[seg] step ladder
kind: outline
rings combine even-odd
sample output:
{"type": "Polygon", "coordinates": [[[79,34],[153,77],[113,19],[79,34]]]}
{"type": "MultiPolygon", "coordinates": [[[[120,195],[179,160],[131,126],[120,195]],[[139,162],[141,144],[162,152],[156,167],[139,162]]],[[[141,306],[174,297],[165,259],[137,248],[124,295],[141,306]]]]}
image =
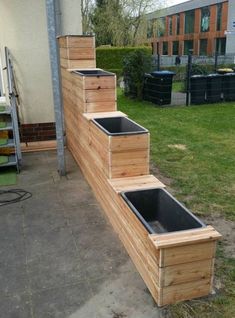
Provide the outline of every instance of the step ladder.
{"type": "MultiPolygon", "coordinates": [[[[17,109],[17,94],[14,81],[13,70],[9,52],[8,48],[5,48],[6,67],[7,73],[8,87],[10,104],[4,103],[0,103],[0,132],[6,132],[7,136],[5,142],[2,140],[0,143],[0,150],[7,150],[7,155],[0,155],[1,160],[0,161],[0,169],[7,168],[5,167],[15,166],[18,172],[20,172],[22,157],[20,146],[20,141],[18,120],[17,109]]],[[[2,151],[3,154],[6,151],[2,151]]]]}

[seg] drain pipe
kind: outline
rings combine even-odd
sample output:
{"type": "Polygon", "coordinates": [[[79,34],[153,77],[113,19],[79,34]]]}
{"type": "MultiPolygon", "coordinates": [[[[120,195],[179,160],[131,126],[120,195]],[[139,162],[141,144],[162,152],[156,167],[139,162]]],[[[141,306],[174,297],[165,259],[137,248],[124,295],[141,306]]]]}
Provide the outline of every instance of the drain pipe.
{"type": "Polygon", "coordinates": [[[54,104],[55,120],[56,128],[57,150],[58,171],[61,176],[66,175],[65,162],[64,142],[63,119],[63,109],[61,89],[60,71],[59,60],[59,52],[57,42],[57,31],[56,23],[58,16],[58,14],[56,19],[56,9],[55,0],[46,0],[47,21],[50,59],[52,77],[53,95],[54,104]]]}

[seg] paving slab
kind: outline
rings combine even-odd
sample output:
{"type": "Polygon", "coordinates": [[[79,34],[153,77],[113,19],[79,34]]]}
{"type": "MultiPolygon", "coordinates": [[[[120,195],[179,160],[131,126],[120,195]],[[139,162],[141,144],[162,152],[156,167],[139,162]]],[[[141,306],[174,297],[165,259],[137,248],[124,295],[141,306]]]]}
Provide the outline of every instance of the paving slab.
{"type": "Polygon", "coordinates": [[[5,318],[76,318],[114,318],[118,317],[143,318],[159,318],[161,313],[154,303],[144,283],[135,268],[116,234],[113,230],[82,174],[69,152],[66,152],[67,176],[60,178],[57,172],[56,151],[52,151],[24,154],[22,171],[18,177],[18,185],[8,188],[20,188],[32,192],[32,198],[16,204],[0,207],[0,308],[1,316],[5,318]]]}

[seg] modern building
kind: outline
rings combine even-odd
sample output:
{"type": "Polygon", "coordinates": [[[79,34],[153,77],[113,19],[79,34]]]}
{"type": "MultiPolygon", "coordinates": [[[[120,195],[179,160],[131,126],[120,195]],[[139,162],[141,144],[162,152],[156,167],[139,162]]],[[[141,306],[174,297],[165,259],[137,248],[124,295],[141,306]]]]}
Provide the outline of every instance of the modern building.
{"type": "Polygon", "coordinates": [[[192,0],[147,14],[148,26],[147,37],[153,48],[153,53],[156,54],[158,50],[161,55],[186,55],[192,48],[195,55],[212,55],[216,52],[221,55],[230,54],[235,54],[235,0],[192,0]]]}

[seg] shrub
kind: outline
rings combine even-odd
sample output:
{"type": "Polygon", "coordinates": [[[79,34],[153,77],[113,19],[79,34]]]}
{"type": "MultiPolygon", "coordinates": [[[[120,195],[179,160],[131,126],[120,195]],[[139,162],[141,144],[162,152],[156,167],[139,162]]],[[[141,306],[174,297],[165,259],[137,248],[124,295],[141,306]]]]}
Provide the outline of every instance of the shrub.
{"type": "Polygon", "coordinates": [[[142,100],[143,98],[144,78],[144,74],[151,71],[152,67],[152,56],[144,51],[136,50],[126,56],[123,62],[123,70],[125,86],[125,94],[132,97],[142,100]]]}
{"type": "Polygon", "coordinates": [[[118,77],[122,75],[123,75],[123,60],[125,56],[132,52],[136,51],[142,51],[148,53],[146,54],[151,54],[151,48],[147,47],[101,47],[96,49],[96,53],[97,67],[100,68],[116,73],[118,77]]]}

